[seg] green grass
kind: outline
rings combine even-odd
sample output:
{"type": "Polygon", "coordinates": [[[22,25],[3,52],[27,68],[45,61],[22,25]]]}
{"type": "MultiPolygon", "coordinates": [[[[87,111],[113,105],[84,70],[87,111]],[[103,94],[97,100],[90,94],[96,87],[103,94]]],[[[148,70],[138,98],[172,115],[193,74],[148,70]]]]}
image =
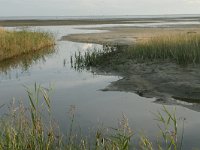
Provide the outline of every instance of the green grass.
{"type": "Polygon", "coordinates": [[[55,149],[64,150],[62,149],[71,150],[86,150],[90,149],[101,150],[105,149],[106,150],[118,150],[139,149],[143,150],[164,149],[172,150],[182,149],[182,143],[183,135],[179,140],[178,131],[178,124],[175,112],[171,113],[164,106],[162,111],[158,111],[155,115],[156,119],[158,122],[159,131],[160,135],[158,141],[153,143],[145,136],[141,136],[139,141],[134,141],[134,130],[130,128],[129,124],[128,119],[124,114],[121,120],[116,127],[110,128],[106,131],[102,128],[96,129],[90,138],[87,138],[90,136],[83,136],[75,127],[75,108],[71,107],[69,115],[70,121],[68,124],[69,128],[67,134],[62,133],[59,128],[59,124],[55,123],[51,111],[51,103],[50,96],[51,89],[45,89],[35,84],[33,89],[26,88],[30,103],[29,107],[25,107],[21,102],[16,104],[15,100],[9,108],[9,113],[1,117],[0,124],[0,149],[7,150],[20,150],[25,149],[36,150],[57,150],[55,149]]]}
{"type": "Polygon", "coordinates": [[[45,32],[31,31],[24,30],[20,31],[8,31],[0,28],[0,61],[18,56],[24,54],[31,52],[37,51],[42,49],[46,49],[52,47],[54,44],[55,46],[55,40],[53,36],[49,33],[45,32]]]}
{"type": "Polygon", "coordinates": [[[161,35],[156,37],[152,37],[151,39],[141,42],[139,42],[133,46],[128,49],[128,52],[131,56],[133,58],[145,60],[168,60],[173,61],[179,64],[199,63],[200,61],[200,34],[185,34],[181,33],[177,34],[178,33],[174,34],[169,34],[161,35]]]}
{"type": "Polygon", "coordinates": [[[200,34],[179,33],[169,34],[165,34],[153,37],[149,39],[137,42],[137,43],[131,46],[122,46],[118,45],[112,46],[103,46],[103,50],[91,50],[93,51],[88,50],[84,55],[77,54],[73,57],[72,62],[74,68],[79,68],[103,66],[111,66],[115,67],[121,64],[126,63],[130,60],[133,62],[161,62],[165,61],[172,62],[182,65],[192,64],[196,64],[200,63],[200,34]]]}
{"type": "Polygon", "coordinates": [[[71,65],[73,69],[79,70],[87,68],[87,69],[91,67],[103,66],[110,65],[117,65],[121,63],[122,63],[124,55],[124,54],[123,50],[126,49],[127,51],[127,45],[125,49],[124,46],[109,46],[105,45],[102,50],[100,49],[95,49],[89,50],[83,54],[82,55],[79,51],[78,55],[76,52],[74,56],[71,56],[71,65]],[[123,55],[123,57],[120,57],[120,59],[117,58],[121,55],[123,55]]]}

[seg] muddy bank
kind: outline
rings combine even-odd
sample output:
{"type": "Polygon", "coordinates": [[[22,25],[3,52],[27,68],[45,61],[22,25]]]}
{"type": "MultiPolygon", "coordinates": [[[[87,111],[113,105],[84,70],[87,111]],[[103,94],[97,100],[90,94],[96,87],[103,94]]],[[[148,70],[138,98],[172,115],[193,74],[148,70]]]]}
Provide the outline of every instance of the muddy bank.
{"type": "Polygon", "coordinates": [[[156,98],[155,103],[167,105],[180,105],[187,108],[192,110],[199,111],[200,109],[200,65],[195,65],[181,66],[176,64],[172,62],[138,62],[118,56],[122,61],[117,64],[112,64],[118,57],[112,57],[110,63],[109,61],[92,69],[93,72],[97,74],[110,74],[119,76],[123,77],[119,80],[111,83],[105,88],[101,90],[106,91],[116,91],[129,92],[133,92],[143,97],[152,98],[156,98]]]}
{"type": "Polygon", "coordinates": [[[104,67],[98,67],[97,71],[102,72],[114,73],[123,77],[123,78],[117,81],[112,83],[107,87],[103,90],[134,92],[133,91],[139,95],[145,97],[155,97],[158,99],[169,99],[174,98],[182,101],[196,103],[200,103],[200,65],[198,65],[180,66],[174,63],[165,62],[159,63],[161,62],[156,62],[142,63],[132,62],[131,60],[127,60],[127,62],[123,64],[115,65],[114,68],[112,66],[104,67]]]}
{"type": "MultiPolygon", "coordinates": [[[[195,111],[200,111],[200,74],[199,76],[200,70],[200,65],[196,66],[180,67],[173,63],[142,63],[138,64],[129,62],[128,64],[124,64],[121,68],[123,68],[123,73],[120,71],[116,71],[115,73],[122,76],[123,78],[117,81],[113,82],[103,90],[106,91],[118,91],[133,92],[141,96],[150,98],[154,97],[156,98],[155,103],[167,105],[179,105],[195,111]]],[[[112,68],[108,68],[107,71],[109,72],[114,70],[112,68]]],[[[105,71],[102,67],[99,71],[105,71]]]]}
{"type": "MultiPolygon", "coordinates": [[[[144,60],[134,59],[128,55],[127,55],[126,51],[130,46],[110,46],[104,46],[104,52],[108,50],[108,47],[114,50],[104,54],[100,55],[96,55],[93,61],[84,65],[84,60],[79,60],[78,58],[77,65],[73,59],[75,69],[82,69],[86,68],[89,69],[96,74],[109,74],[116,75],[122,77],[120,80],[111,83],[110,85],[103,89],[103,91],[118,91],[133,92],[143,97],[152,98],[156,98],[156,103],[174,104],[178,104],[179,102],[196,103],[200,103],[200,64],[193,64],[181,65],[169,60],[144,60]]],[[[85,56],[86,58],[89,56],[85,56]]]]}

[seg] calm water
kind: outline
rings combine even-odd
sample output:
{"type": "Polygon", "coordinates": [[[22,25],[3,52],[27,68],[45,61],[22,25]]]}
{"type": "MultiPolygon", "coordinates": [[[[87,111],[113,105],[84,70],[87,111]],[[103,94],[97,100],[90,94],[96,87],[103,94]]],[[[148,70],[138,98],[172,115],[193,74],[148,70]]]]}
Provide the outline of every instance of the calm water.
{"type": "MultiPolygon", "coordinates": [[[[96,27],[101,25],[97,25],[93,26],[59,26],[37,27],[30,27],[31,30],[40,29],[54,33],[57,39],[57,46],[55,52],[50,51],[50,52],[34,54],[34,60],[24,58],[11,62],[7,62],[1,66],[0,77],[0,104],[9,104],[12,98],[21,99],[25,101],[28,99],[25,91],[23,85],[33,86],[35,82],[39,83],[45,87],[48,87],[51,83],[55,89],[52,98],[52,107],[55,118],[60,122],[62,130],[66,130],[67,122],[67,113],[71,105],[75,105],[77,109],[77,113],[76,120],[86,134],[88,129],[92,128],[101,122],[107,127],[116,126],[119,118],[120,118],[124,112],[130,121],[130,126],[134,129],[136,133],[146,133],[152,140],[156,140],[155,138],[159,133],[153,113],[162,108],[162,105],[155,103],[154,104],[155,98],[149,99],[141,97],[133,93],[119,92],[104,92],[100,90],[106,87],[111,82],[119,79],[122,77],[107,75],[97,75],[88,71],[79,72],[71,68],[70,61],[70,56],[79,51],[85,51],[89,48],[102,48],[102,46],[100,45],[88,43],[88,44],[63,41],[58,40],[64,35],[76,33],[103,32],[101,31],[96,31],[82,30],[76,28],[89,27],[96,27]]],[[[185,108],[186,107],[176,106],[177,110],[177,114],[178,118],[182,117],[186,117],[183,146],[185,150],[191,147],[200,147],[199,138],[200,140],[200,130],[198,129],[200,126],[200,112],[185,108]]],[[[136,26],[161,26],[158,24],[136,24],[136,26]]],[[[167,106],[171,111],[175,106],[167,106]]],[[[162,25],[168,25],[166,24],[161,24],[162,25]]],[[[184,103],[186,105],[190,104],[184,103]]]]}

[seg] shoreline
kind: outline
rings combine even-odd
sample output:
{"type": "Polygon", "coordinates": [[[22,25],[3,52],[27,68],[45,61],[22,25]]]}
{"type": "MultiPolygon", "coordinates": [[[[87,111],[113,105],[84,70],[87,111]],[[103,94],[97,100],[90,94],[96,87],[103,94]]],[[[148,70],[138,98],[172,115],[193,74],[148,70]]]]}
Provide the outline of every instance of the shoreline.
{"type": "MultiPolygon", "coordinates": [[[[97,74],[106,73],[116,75],[123,77],[120,80],[113,82],[102,91],[114,91],[133,92],[143,97],[152,98],[157,98],[156,103],[183,105],[188,108],[195,109],[195,104],[200,102],[200,91],[200,71],[199,72],[200,64],[184,66],[179,65],[174,62],[164,61],[158,61],[140,62],[124,57],[120,49],[118,55],[115,56],[115,53],[109,55],[108,61],[104,62],[95,67],[91,66],[92,68],[91,70],[97,74]],[[179,103],[178,101],[190,103],[193,103],[193,105],[189,106],[179,103]]],[[[158,35],[174,33],[200,34],[200,25],[189,25],[184,27],[158,28],[145,28],[123,27],[115,27],[93,28],[91,29],[106,31],[102,33],[76,34],[65,36],[61,39],[76,42],[93,43],[105,45],[116,46],[114,45],[122,46],[122,51],[126,49],[127,46],[130,46],[139,41],[147,39],[158,35]]]]}
{"type": "Polygon", "coordinates": [[[119,18],[86,18],[68,19],[5,19],[7,18],[0,20],[0,26],[4,27],[23,26],[50,26],[72,25],[88,25],[107,24],[122,24],[141,23],[152,23],[160,21],[169,22],[176,22],[195,21],[200,21],[200,16],[192,16],[194,17],[189,16],[171,17],[161,17],[157,16],[159,17],[145,18],[119,18]]]}
{"type": "Polygon", "coordinates": [[[72,34],[65,36],[63,36],[61,40],[65,40],[74,42],[89,43],[101,44],[116,45],[132,45],[139,41],[146,40],[152,37],[158,36],[164,34],[168,34],[173,33],[171,34],[184,33],[192,34],[195,33],[200,33],[200,25],[187,25],[189,26],[171,27],[172,28],[162,27],[153,28],[151,27],[109,27],[91,28],[87,28],[85,29],[94,30],[102,30],[102,32],[100,33],[96,33],[76,34],[72,34]]]}
{"type": "MultiPolygon", "coordinates": [[[[192,99],[194,103],[200,101],[196,98],[200,97],[200,93],[196,92],[200,89],[200,78],[199,65],[183,68],[176,64],[172,62],[162,63],[164,62],[148,63],[140,63],[133,61],[126,59],[123,60],[123,64],[116,64],[114,70],[111,66],[107,65],[94,68],[91,70],[100,74],[104,72],[122,76],[123,79],[114,82],[104,89],[106,91],[119,91],[132,92],[136,93],[141,96],[146,97],[155,97],[161,102],[167,103],[165,102],[173,97],[185,100],[192,99]],[[187,82],[183,80],[187,78],[187,82]],[[196,93],[192,95],[193,91],[196,93]],[[189,97],[188,94],[188,89],[189,91],[189,97]]],[[[161,34],[162,33],[177,33],[181,32],[192,34],[200,33],[200,25],[179,25],[168,27],[142,27],[144,28],[127,26],[126,28],[119,25],[120,20],[117,20],[113,23],[112,19],[112,24],[116,23],[120,26],[117,27],[86,28],[84,29],[90,29],[106,31],[101,33],[77,34],[65,36],[60,40],[67,40],[75,42],[79,42],[94,43],[105,45],[131,45],[138,41],[147,39],[161,34]]],[[[89,23],[92,24],[104,24],[106,21],[91,21],[87,20],[83,21],[79,20],[74,22],[75,21],[61,21],[60,23],[77,24],[81,25],[89,23]]],[[[43,24],[50,23],[47,21],[36,21],[26,23],[35,23],[35,25],[43,24]]],[[[58,22],[50,22],[55,24],[62,25],[58,22]]],[[[19,21],[19,25],[24,23],[19,21]]],[[[175,103],[170,101],[169,104],[175,103]]],[[[128,21],[127,24],[131,24],[128,21]]],[[[0,25],[2,23],[0,20],[0,25]]],[[[143,21],[144,24],[144,20],[139,20],[143,21]]]]}
{"type": "Polygon", "coordinates": [[[166,105],[180,105],[189,109],[197,111],[199,110],[198,105],[196,105],[200,103],[200,64],[190,64],[186,66],[179,65],[174,62],[164,61],[142,61],[134,60],[130,59],[123,55],[123,50],[127,48],[126,45],[124,49],[121,44],[119,51],[114,52],[107,55],[108,56],[103,56],[105,59],[102,63],[95,66],[91,66],[85,67],[95,74],[100,75],[112,75],[122,77],[119,80],[112,82],[106,87],[100,90],[105,91],[111,91],[132,92],[142,97],[151,98],[155,98],[155,103],[166,105]]]}

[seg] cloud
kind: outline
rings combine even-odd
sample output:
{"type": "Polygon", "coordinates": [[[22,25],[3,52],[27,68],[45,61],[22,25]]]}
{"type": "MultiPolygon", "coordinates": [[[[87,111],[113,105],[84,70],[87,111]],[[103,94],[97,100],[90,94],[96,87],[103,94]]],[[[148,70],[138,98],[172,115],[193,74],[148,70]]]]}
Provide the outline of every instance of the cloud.
{"type": "Polygon", "coordinates": [[[0,0],[0,16],[30,16],[67,16],[98,15],[135,15],[168,14],[173,14],[200,13],[200,0],[0,0]]]}

